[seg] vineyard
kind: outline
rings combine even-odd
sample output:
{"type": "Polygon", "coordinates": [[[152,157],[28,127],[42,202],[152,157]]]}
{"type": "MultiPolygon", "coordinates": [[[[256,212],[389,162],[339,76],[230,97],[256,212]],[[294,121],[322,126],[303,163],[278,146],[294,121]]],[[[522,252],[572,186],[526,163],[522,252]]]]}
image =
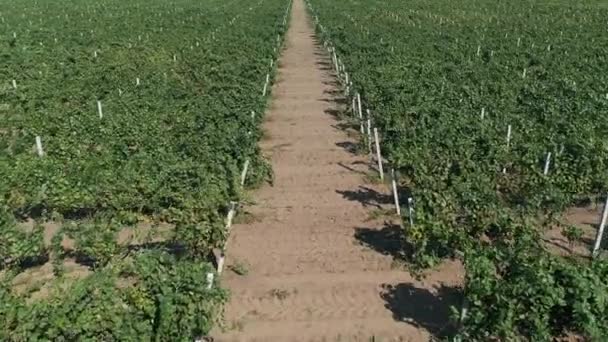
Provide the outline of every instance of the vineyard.
{"type": "MultiPolygon", "coordinates": [[[[377,127],[381,137],[381,152],[396,175],[402,200],[404,255],[417,268],[431,267],[446,258],[462,258],[466,269],[463,305],[454,307],[454,335],[462,340],[524,340],[545,341],[562,336],[600,341],[608,337],[608,263],[600,256],[557,255],[543,241],[544,233],[557,227],[573,242],[579,242],[582,232],[564,220],[564,213],[572,207],[597,206],[605,200],[608,186],[608,77],[603,70],[608,61],[608,44],[603,40],[608,9],[599,2],[524,1],[498,2],[475,0],[462,2],[434,1],[337,1],[309,0],[308,5],[319,36],[330,54],[355,114],[353,118],[363,133],[377,127]]],[[[362,134],[363,146],[370,135],[362,134]]]]}
{"type": "Polygon", "coordinates": [[[161,1],[73,0],[66,2],[0,1],[0,179],[0,341],[50,340],[55,341],[80,340],[127,341],[135,340],[186,341],[208,334],[228,293],[216,281],[212,252],[223,247],[227,237],[226,217],[243,196],[243,186],[252,187],[272,179],[272,171],[256,146],[262,135],[259,125],[262,120],[287,24],[289,1],[269,0],[248,2],[211,0],[202,2],[190,0],[161,1]]]}

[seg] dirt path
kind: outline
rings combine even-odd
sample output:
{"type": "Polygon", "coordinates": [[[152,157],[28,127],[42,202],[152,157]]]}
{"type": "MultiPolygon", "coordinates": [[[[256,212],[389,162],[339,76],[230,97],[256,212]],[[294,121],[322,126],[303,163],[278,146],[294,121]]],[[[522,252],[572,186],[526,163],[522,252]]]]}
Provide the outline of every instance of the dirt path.
{"type": "Polygon", "coordinates": [[[255,204],[246,208],[251,222],[235,225],[229,243],[227,263],[240,272],[226,271],[222,281],[231,290],[231,299],[226,308],[226,331],[213,334],[220,341],[369,341],[372,336],[378,341],[427,341],[434,334],[440,334],[447,321],[455,290],[454,285],[460,282],[460,268],[450,262],[421,281],[415,281],[407,272],[393,267],[392,255],[398,247],[399,227],[384,219],[368,220],[374,211],[391,203],[391,196],[383,187],[365,184],[363,175],[368,171],[369,159],[352,153],[356,143],[333,115],[338,111],[339,102],[327,58],[315,42],[314,33],[302,0],[294,0],[291,25],[287,35],[287,45],[280,63],[278,81],[273,90],[273,99],[265,127],[268,137],[261,145],[271,159],[275,175],[275,185],[263,187],[254,193],[255,204]]]}

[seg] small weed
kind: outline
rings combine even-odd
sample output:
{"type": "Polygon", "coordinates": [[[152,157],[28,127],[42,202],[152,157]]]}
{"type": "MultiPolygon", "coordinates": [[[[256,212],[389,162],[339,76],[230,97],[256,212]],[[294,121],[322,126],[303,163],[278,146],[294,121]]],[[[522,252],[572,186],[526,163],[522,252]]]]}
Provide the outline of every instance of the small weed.
{"type": "Polygon", "coordinates": [[[371,211],[366,219],[365,222],[367,222],[379,219],[393,216],[395,214],[395,210],[391,208],[379,208],[371,211]]]}
{"type": "Polygon", "coordinates": [[[247,275],[249,271],[247,265],[244,264],[244,263],[237,261],[235,263],[227,267],[229,268],[229,269],[238,275],[243,276],[247,275]]]}
{"type": "Polygon", "coordinates": [[[270,295],[282,301],[287,298],[290,294],[289,291],[281,289],[274,289],[270,291],[270,295]]]}
{"type": "Polygon", "coordinates": [[[261,218],[249,212],[245,211],[246,212],[239,213],[235,218],[233,222],[235,224],[251,224],[262,221],[261,220],[261,218]]]}

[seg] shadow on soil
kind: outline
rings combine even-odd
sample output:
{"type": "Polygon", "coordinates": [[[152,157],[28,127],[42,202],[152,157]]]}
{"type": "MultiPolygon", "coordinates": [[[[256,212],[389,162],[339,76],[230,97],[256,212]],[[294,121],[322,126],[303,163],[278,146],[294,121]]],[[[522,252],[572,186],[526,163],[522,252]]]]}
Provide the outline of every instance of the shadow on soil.
{"type": "Polygon", "coordinates": [[[362,245],[384,255],[390,255],[395,259],[404,260],[406,255],[406,250],[404,245],[402,228],[397,224],[385,222],[384,227],[380,229],[372,228],[362,228],[364,227],[355,228],[355,239],[362,245]]]}
{"type": "Polygon", "coordinates": [[[351,201],[356,201],[360,203],[365,207],[371,206],[376,208],[381,209],[383,205],[392,203],[392,196],[385,194],[379,192],[371,188],[364,186],[359,186],[358,190],[337,190],[335,191],[345,198],[351,201]]]}
{"type": "Polygon", "coordinates": [[[443,339],[454,333],[454,326],[451,322],[451,306],[458,307],[461,302],[461,293],[459,288],[446,286],[442,285],[435,288],[435,292],[428,289],[417,287],[411,283],[401,283],[396,285],[390,284],[383,284],[380,296],[385,302],[385,307],[391,311],[395,320],[405,322],[425,329],[437,339],[443,339]]]}

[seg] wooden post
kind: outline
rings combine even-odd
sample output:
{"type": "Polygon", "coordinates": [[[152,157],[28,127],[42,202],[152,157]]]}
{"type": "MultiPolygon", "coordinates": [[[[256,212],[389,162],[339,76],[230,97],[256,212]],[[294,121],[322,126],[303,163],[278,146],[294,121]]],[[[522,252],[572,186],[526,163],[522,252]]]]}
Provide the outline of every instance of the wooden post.
{"type": "Polygon", "coordinates": [[[374,128],[374,133],[376,152],[378,167],[378,169],[381,181],[382,180],[384,180],[384,176],[383,169],[382,160],[379,141],[378,132],[377,128],[374,128]]]}
{"type": "Polygon", "coordinates": [[[607,193],[606,201],[604,207],[602,216],[598,231],[596,237],[596,239],[592,253],[593,257],[596,257],[599,252],[601,245],[602,240],[604,231],[608,218],[608,195],[607,193]]]}
{"type": "Polygon", "coordinates": [[[392,188],[394,197],[394,201],[396,209],[397,215],[401,216],[400,206],[399,201],[397,183],[394,168],[391,168],[392,188]]]}

